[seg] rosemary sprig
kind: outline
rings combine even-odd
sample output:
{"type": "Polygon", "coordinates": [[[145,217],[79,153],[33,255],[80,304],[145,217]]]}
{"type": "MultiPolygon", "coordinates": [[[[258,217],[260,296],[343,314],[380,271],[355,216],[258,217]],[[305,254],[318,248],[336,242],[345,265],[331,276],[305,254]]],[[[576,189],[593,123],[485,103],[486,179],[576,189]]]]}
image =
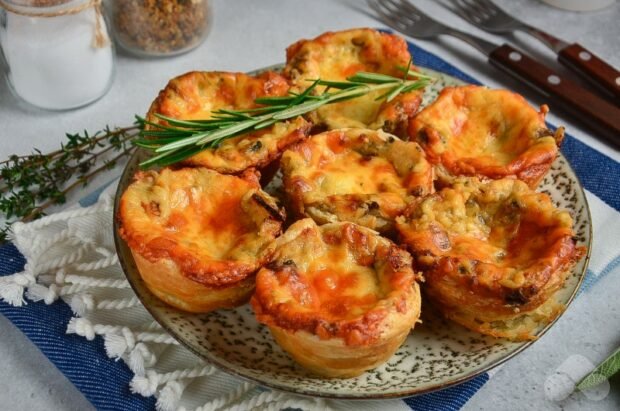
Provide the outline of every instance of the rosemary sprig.
{"type": "Polygon", "coordinates": [[[218,110],[211,113],[211,118],[202,120],[181,120],[155,113],[156,118],[166,121],[167,125],[152,122],[136,115],[137,123],[141,126],[140,138],[134,141],[136,145],[153,152],[154,156],[141,163],[141,167],[158,166],[166,166],[183,160],[203,150],[217,147],[223,140],[271,126],[277,122],[297,117],[315,110],[325,105],[352,99],[372,93],[382,92],[375,100],[384,99],[389,102],[401,93],[406,93],[426,86],[434,78],[412,70],[410,62],[407,68],[398,68],[403,71],[403,78],[376,73],[360,72],[348,77],[346,81],[312,80],[312,84],[301,93],[290,93],[286,96],[257,98],[255,102],[261,106],[257,108],[241,110],[218,110]],[[322,92],[318,93],[318,87],[325,87],[322,92]]]}
{"type": "Polygon", "coordinates": [[[0,213],[3,217],[3,225],[0,229],[0,242],[5,241],[12,223],[19,221],[31,221],[44,215],[46,209],[53,205],[65,203],[67,194],[79,187],[86,185],[93,177],[110,168],[119,160],[134,150],[131,140],[138,136],[138,125],[112,129],[108,127],[92,135],[85,131],[81,134],[66,134],[67,141],[62,144],[60,149],[45,154],[35,149],[32,154],[20,156],[14,154],[0,163],[0,213]]]}

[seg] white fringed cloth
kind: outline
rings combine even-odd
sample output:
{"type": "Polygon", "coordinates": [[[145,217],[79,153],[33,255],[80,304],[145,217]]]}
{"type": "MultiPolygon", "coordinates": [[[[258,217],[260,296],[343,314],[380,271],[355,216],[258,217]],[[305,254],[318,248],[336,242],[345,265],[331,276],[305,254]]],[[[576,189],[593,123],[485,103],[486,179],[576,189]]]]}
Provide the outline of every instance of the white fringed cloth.
{"type": "MultiPolygon", "coordinates": [[[[129,387],[135,395],[156,396],[156,408],[161,411],[178,410],[279,410],[289,408],[308,410],[343,410],[360,411],[376,409],[378,403],[371,401],[338,401],[296,396],[266,389],[231,376],[206,363],[181,346],[156,323],[140,302],[126,280],[118,261],[114,245],[112,223],[114,187],[110,187],[100,195],[97,203],[89,207],[75,207],[30,223],[16,223],[13,227],[13,242],[26,259],[25,271],[0,278],[0,298],[16,307],[25,304],[26,300],[39,301],[51,304],[60,298],[69,304],[75,315],[67,325],[67,332],[92,340],[98,336],[103,337],[107,354],[111,359],[124,361],[135,375],[129,387]]],[[[386,400],[381,403],[381,408],[393,410],[411,410],[402,400],[386,400]]]]}

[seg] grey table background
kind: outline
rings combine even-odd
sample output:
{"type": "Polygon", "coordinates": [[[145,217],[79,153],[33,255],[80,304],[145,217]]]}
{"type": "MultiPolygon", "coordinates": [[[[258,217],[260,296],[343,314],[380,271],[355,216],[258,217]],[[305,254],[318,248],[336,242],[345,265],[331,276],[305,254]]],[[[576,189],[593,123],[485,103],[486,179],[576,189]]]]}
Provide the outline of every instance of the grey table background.
{"type": "MultiPolygon", "coordinates": [[[[142,60],[118,54],[115,80],[110,92],[99,101],[85,108],[63,113],[43,112],[18,105],[4,83],[0,83],[0,159],[13,153],[26,154],[35,146],[45,152],[56,148],[66,131],[95,130],[107,125],[125,125],[133,121],[133,113],[144,113],[157,92],[171,77],[190,70],[215,70],[246,71],[284,61],[286,46],[297,39],[314,37],[324,31],[366,26],[377,27],[383,26],[363,12],[367,8],[362,1],[296,0],[228,1],[220,0],[213,3],[214,22],[207,41],[193,52],[176,58],[156,60],[142,60]]],[[[599,401],[588,400],[583,394],[575,394],[560,402],[554,402],[545,397],[544,381],[571,355],[583,355],[596,364],[619,345],[620,301],[617,297],[620,279],[608,276],[596,285],[597,299],[578,299],[550,331],[533,346],[507,363],[465,406],[466,410],[528,409],[569,410],[591,409],[620,410],[620,378],[611,379],[611,394],[599,401]]],[[[0,410],[87,410],[93,407],[79,392],[38,350],[28,339],[5,318],[0,315],[0,410]]],[[[620,68],[620,3],[599,12],[575,13],[554,9],[534,0],[498,1],[506,10],[571,42],[576,40],[614,65],[620,68]]],[[[542,99],[521,85],[490,67],[482,56],[458,40],[444,38],[433,41],[417,41],[421,46],[451,62],[490,86],[509,88],[522,93],[534,104],[543,103],[542,99]]],[[[592,138],[569,118],[555,116],[552,106],[551,122],[565,125],[571,134],[620,162],[620,152],[592,138]]],[[[553,54],[538,42],[523,35],[518,35],[509,40],[561,72],[565,72],[556,62],[553,54]]],[[[503,40],[473,29],[429,0],[416,2],[436,18],[489,39],[503,40]]],[[[99,181],[110,179],[111,173],[99,181]]]]}

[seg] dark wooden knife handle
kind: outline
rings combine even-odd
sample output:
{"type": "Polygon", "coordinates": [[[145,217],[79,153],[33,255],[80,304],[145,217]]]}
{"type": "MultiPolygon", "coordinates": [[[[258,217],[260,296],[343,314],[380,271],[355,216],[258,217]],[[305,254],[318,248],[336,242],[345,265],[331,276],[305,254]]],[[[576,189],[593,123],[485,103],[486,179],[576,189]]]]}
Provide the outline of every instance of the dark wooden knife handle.
{"type": "Polygon", "coordinates": [[[599,87],[600,90],[613,97],[616,104],[620,104],[620,72],[597,56],[580,45],[576,43],[563,48],[558,54],[558,60],[563,64],[576,72],[599,87]]]}
{"type": "Polygon", "coordinates": [[[490,62],[501,69],[536,88],[549,98],[551,108],[557,105],[573,115],[585,125],[596,132],[596,136],[603,138],[617,147],[620,147],[620,108],[596,95],[567,78],[560,76],[553,70],[529,57],[522,52],[504,43],[490,54],[490,62]]]}

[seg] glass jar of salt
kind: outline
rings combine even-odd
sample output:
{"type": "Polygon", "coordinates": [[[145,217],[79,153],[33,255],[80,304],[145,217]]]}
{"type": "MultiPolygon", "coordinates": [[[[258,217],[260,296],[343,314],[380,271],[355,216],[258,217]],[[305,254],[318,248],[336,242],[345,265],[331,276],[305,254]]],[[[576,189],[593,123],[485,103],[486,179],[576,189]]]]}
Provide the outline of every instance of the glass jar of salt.
{"type": "Polygon", "coordinates": [[[59,110],[75,108],[91,103],[105,94],[111,85],[114,71],[114,54],[106,24],[102,12],[101,0],[0,0],[0,44],[5,63],[8,82],[14,94],[28,103],[44,109],[59,110]]]}

